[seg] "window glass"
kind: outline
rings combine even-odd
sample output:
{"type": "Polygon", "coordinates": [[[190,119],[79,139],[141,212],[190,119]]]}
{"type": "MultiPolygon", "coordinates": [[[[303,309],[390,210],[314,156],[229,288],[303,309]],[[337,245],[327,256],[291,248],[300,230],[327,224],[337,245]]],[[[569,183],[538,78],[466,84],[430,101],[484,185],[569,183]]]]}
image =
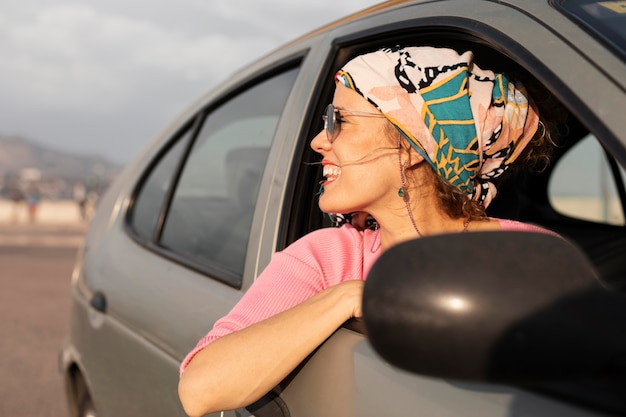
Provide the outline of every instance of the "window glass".
{"type": "MultiPolygon", "coordinates": [[[[551,203],[556,210],[565,215],[579,219],[590,221],[615,225],[624,225],[625,221],[615,179],[610,168],[605,152],[594,136],[588,135],[577,144],[565,155],[558,161],[551,178],[549,188],[549,195],[551,203]]],[[[625,179],[624,170],[621,167],[620,173],[625,179]]]]}
{"type": "Polygon", "coordinates": [[[133,206],[131,219],[130,223],[135,232],[142,237],[150,240],[154,237],[155,231],[163,205],[182,155],[188,143],[189,138],[191,135],[189,128],[186,133],[176,141],[176,143],[169,149],[149,175],[135,199],[133,206]]]}
{"type": "Polygon", "coordinates": [[[208,114],[196,139],[177,186],[165,223],[160,244],[199,263],[242,274],[254,209],[267,157],[277,124],[296,76],[297,70],[291,70],[256,85],[242,93],[208,114]]]}
{"type": "Polygon", "coordinates": [[[594,36],[599,38],[607,44],[612,47],[621,55],[622,59],[626,59],[626,1],[622,0],[615,0],[611,1],[603,0],[561,0],[559,1],[553,0],[553,4],[569,18],[580,24],[594,36]]]}

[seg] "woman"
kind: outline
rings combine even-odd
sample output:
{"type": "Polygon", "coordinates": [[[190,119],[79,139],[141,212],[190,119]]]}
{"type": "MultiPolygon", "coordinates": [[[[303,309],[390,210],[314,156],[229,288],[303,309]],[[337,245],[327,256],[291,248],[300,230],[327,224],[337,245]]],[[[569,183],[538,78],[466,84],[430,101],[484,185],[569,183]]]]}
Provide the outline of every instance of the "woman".
{"type": "Polygon", "coordinates": [[[352,60],[337,73],[334,99],[324,113],[325,130],[311,140],[311,147],[321,155],[325,180],[320,191],[319,207],[326,213],[360,213],[353,219],[362,225],[364,216],[376,218],[376,227],[364,229],[351,224],[312,232],[275,255],[268,266],[234,309],[215,326],[182,363],[179,396],[189,416],[242,407],[255,401],[275,386],[347,319],[360,316],[363,281],[375,260],[388,248],[403,241],[433,234],[490,230],[544,230],[530,225],[485,217],[484,210],[496,193],[492,180],[504,173],[513,162],[531,154],[538,154],[546,139],[535,134],[540,121],[523,88],[510,82],[504,75],[482,70],[473,63],[471,51],[460,55],[454,50],[424,47],[386,49],[360,56],[352,60]]]}

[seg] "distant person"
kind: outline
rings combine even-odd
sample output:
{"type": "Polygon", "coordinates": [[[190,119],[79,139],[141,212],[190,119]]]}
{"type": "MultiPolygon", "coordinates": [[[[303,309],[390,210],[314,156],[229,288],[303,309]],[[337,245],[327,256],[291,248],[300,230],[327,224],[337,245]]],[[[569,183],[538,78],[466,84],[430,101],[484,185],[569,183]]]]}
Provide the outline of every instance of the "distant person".
{"type": "Polygon", "coordinates": [[[28,216],[30,224],[36,221],[37,212],[41,197],[40,193],[36,185],[32,184],[28,189],[26,195],[26,199],[28,210],[28,216]]]}
{"type": "Polygon", "coordinates": [[[86,189],[83,183],[79,182],[75,184],[73,189],[74,199],[77,204],[79,211],[80,217],[83,221],[87,219],[87,198],[86,189]]]}
{"type": "Polygon", "coordinates": [[[87,193],[85,207],[86,205],[86,218],[90,220],[93,215],[95,210],[98,202],[99,196],[98,192],[94,191],[96,190],[92,190],[87,193]]]}
{"type": "Polygon", "coordinates": [[[23,203],[25,199],[24,194],[18,186],[15,186],[11,188],[10,194],[10,198],[12,202],[12,209],[11,220],[13,223],[17,223],[19,221],[20,213],[22,210],[23,203]]]}

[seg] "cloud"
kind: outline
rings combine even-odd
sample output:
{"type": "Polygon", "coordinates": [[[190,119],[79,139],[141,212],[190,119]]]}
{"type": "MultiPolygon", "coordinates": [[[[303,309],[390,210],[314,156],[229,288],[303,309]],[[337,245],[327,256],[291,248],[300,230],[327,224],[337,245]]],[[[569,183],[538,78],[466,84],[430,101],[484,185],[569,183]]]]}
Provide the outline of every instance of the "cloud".
{"type": "Polygon", "coordinates": [[[109,111],[135,95],[145,88],[163,84],[159,82],[179,77],[183,81],[203,80],[207,83],[231,71],[234,66],[241,65],[240,50],[267,51],[272,47],[272,40],[259,36],[241,34],[236,37],[210,32],[203,36],[193,37],[183,32],[160,27],[151,22],[108,13],[98,12],[91,7],[79,5],[59,5],[38,10],[34,18],[25,24],[16,24],[4,19],[2,32],[8,46],[0,51],[0,70],[3,75],[0,88],[11,97],[14,105],[26,107],[33,101],[40,106],[84,111],[86,105],[94,111],[109,111]]]}
{"type": "Polygon", "coordinates": [[[182,0],[175,2],[155,2],[151,0],[0,0],[0,130],[0,134],[18,134],[52,146],[81,152],[100,153],[127,160],[180,112],[213,86],[243,66],[293,38],[376,2],[378,0],[320,0],[305,2],[281,0],[182,0]]]}
{"type": "Polygon", "coordinates": [[[333,2],[329,1],[315,2],[311,1],[305,2],[296,2],[292,0],[275,0],[253,1],[246,2],[242,8],[243,1],[221,0],[213,0],[209,2],[203,2],[205,11],[217,14],[223,20],[236,23],[238,27],[249,27],[259,32],[272,34],[278,38],[284,39],[285,34],[289,34],[288,39],[297,36],[342,17],[349,13],[367,6],[367,2],[361,1],[355,1],[333,2]]]}

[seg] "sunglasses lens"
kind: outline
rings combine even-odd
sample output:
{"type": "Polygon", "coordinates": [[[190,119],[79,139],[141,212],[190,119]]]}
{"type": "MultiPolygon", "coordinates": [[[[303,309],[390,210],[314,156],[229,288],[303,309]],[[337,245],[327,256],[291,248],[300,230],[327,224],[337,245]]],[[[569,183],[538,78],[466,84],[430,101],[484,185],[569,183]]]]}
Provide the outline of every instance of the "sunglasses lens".
{"type": "Polygon", "coordinates": [[[339,126],[336,123],[336,111],[333,105],[329,104],[326,108],[325,113],[323,118],[324,120],[324,127],[326,131],[328,140],[332,143],[333,142],[338,131],[339,126]]]}

